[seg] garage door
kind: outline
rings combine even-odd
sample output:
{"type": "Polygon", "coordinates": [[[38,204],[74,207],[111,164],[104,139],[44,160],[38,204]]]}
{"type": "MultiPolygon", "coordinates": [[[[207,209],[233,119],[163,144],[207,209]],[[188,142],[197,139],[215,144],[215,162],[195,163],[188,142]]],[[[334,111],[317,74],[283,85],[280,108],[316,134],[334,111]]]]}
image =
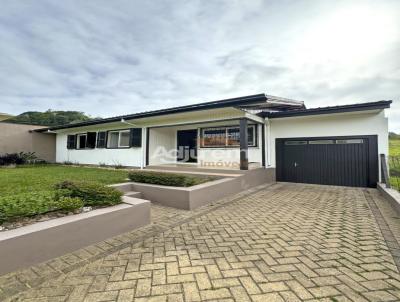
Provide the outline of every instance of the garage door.
{"type": "Polygon", "coordinates": [[[360,187],[375,187],[378,179],[378,169],[377,136],[353,136],[351,137],[329,137],[307,138],[292,138],[276,139],[276,146],[277,176],[278,181],[319,184],[360,187]]]}

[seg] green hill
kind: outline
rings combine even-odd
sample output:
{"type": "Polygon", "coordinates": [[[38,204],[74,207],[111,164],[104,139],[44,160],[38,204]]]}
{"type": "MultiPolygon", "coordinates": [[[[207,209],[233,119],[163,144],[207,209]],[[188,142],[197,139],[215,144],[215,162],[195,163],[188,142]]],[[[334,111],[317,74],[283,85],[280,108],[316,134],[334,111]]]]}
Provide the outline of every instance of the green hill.
{"type": "Polygon", "coordinates": [[[40,125],[47,126],[56,126],[68,124],[85,121],[92,119],[91,117],[87,115],[82,112],[76,111],[56,111],[48,110],[44,112],[33,111],[25,112],[19,115],[7,120],[7,122],[10,122],[24,124],[40,125]]]}

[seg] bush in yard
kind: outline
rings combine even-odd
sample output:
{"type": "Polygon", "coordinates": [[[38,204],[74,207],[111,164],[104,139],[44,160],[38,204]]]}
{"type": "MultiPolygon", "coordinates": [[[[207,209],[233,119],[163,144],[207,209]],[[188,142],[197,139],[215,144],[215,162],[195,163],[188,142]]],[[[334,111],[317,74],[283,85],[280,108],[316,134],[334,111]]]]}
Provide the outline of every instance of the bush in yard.
{"type": "Polygon", "coordinates": [[[82,199],[75,197],[76,198],[70,197],[66,197],[62,196],[57,199],[57,206],[58,206],[60,210],[67,212],[73,211],[82,208],[84,205],[82,199]]]}
{"type": "Polygon", "coordinates": [[[63,198],[57,199],[53,191],[40,191],[38,192],[33,192],[10,195],[0,197],[0,223],[22,217],[28,217],[58,210],[70,211],[83,207],[83,202],[78,198],[63,198]]]}
{"type": "Polygon", "coordinates": [[[14,153],[10,154],[6,153],[8,154],[1,155],[0,158],[0,165],[7,165],[20,164],[24,164],[25,162],[24,158],[19,155],[18,153],[14,153]]]}
{"type": "Polygon", "coordinates": [[[41,191],[43,192],[26,193],[4,196],[0,197],[0,220],[3,221],[19,217],[34,216],[32,215],[42,214],[54,210],[55,208],[54,194],[50,191],[41,191]]]}
{"type": "Polygon", "coordinates": [[[18,153],[10,153],[12,154],[7,153],[3,155],[0,155],[0,166],[15,165],[31,164],[38,163],[43,163],[44,161],[37,158],[37,157],[34,152],[20,152],[18,153]]]}
{"type": "Polygon", "coordinates": [[[206,182],[212,180],[212,178],[202,178],[198,177],[172,173],[168,173],[148,171],[133,171],[129,173],[129,177],[131,181],[142,183],[154,184],[167,186],[188,187],[206,182]]]}
{"type": "Polygon", "coordinates": [[[98,183],[90,182],[82,182],[64,181],[55,185],[57,198],[67,197],[76,198],[80,198],[83,202],[85,206],[104,206],[113,205],[121,203],[122,199],[121,200],[122,193],[115,189],[98,183]]]}

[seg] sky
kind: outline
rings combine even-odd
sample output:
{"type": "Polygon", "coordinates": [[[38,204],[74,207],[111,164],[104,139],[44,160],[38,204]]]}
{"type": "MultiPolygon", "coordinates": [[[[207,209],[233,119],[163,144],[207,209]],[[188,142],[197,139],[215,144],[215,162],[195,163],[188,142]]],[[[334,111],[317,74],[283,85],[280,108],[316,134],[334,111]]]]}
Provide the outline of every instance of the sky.
{"type": "Polygon", "coordinates": [[[307,108],[384,100],[394,100],[389,113],[389,129],[400,133],[400,1],[280,0],[272,1],[250,0],[164,1],[110,0],[62,1],[28,0],[0,0],[0,112],[18,114],[26,111],[65,110],[78,110],[97,117],[106,117],[240,96],[263,93],[304,101],[307,108]]]}

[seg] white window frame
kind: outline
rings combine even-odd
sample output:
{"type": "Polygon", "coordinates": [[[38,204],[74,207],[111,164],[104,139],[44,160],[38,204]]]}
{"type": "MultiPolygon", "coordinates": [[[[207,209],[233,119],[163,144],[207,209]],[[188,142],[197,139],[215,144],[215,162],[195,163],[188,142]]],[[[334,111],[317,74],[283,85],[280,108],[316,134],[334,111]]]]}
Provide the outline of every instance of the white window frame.
{"type": "MultiPolygon", "coordinates": [[[[240,146],[240,143],[236,145],[228,145],[228,129],[237,129],[240,127],[238,126],[219,126],[221,127],[215,126],[217,127],[212,127],[202,128],[201,131],[201,147],[204,148],[235,148],[240,146]],[[204,139],[203,141],[204,136],[204,132],[208,130],[215,130],[218,129],[225,129],[225,144],[223,145],[204,145],[204,139]]],[[[249,127],[247,128],[253,128],[253,143],[248,145],[248,147],[257,147],[257,136],[256,138],[257,132],[257,126],[256,124],[252,124],[247,126],[249,127]]]]}
{"type": "Polygon", "coordinates": [[[124,148],[130,148],[130,145],[128,141],[128,145],[121,145],[121,133],[130,133],[130,130],[128,129],[126,130],[116,130],[108,131],[107,136],[107,148],[111,149],[124,148]],[[111,147],[109,144],[111,140],[110,141],[110,137],[111,133],[118,133],[118,146],[116,147],[111,147]]]}
{"type": "Polygon", "coordinates": [[[77,134],[76,150],[77,149],[86,149],[87,137],[87,133],[80,133],[82,134],[77,134]],[[83,136],[85,137],[85,146],[81,147],[80,144],[80,137],[84,137],[83,136]]]}

